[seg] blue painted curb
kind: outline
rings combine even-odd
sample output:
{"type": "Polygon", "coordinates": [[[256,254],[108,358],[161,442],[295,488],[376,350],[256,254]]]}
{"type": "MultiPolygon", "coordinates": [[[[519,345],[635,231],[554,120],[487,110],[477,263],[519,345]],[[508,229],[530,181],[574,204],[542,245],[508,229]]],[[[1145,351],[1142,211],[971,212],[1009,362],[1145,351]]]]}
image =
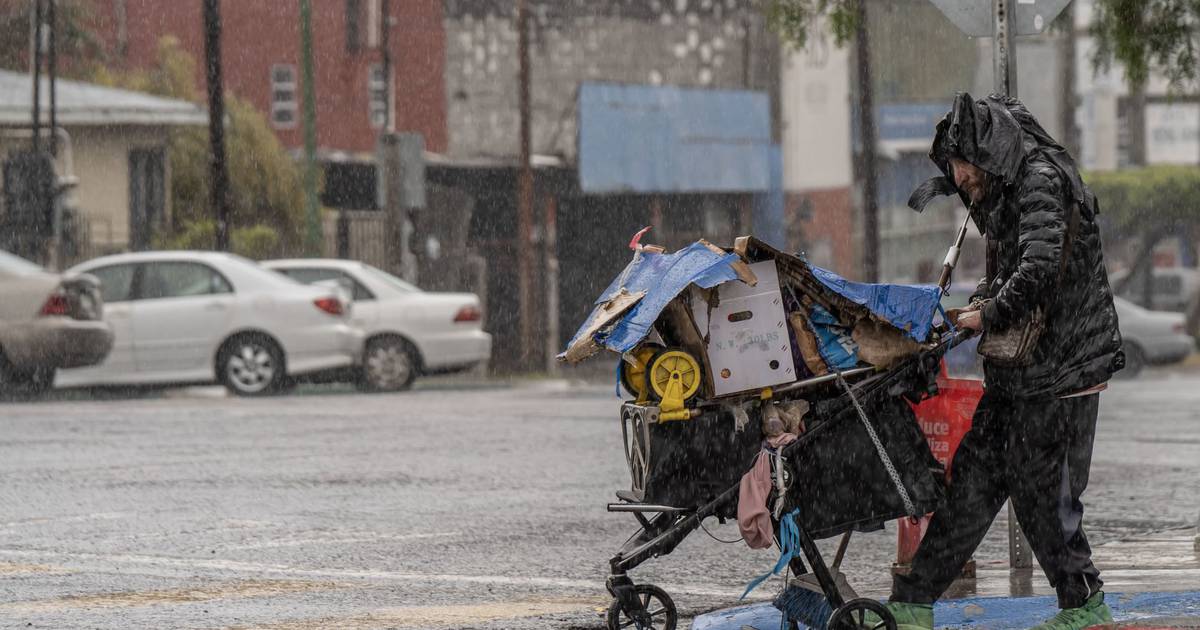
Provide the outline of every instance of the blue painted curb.
{"type": "MultiPolygon", "coordinates": [[[[1057,599],[1051,596],[1017,598],[997,597],[960,599],[938,602],[934,609],[937,628],[965,628],[996,630],[1018,630],[1030,627],[1054,615],[1057,611],[1057,599]]],[[[1143,621],[1150,622],[1156,618],[1170,618],[1177,622],[1181,619],[1195,619],[1195,627],[1200,627],[1200,591],[1119,594],[1107,593],[1105,599],[1113,611],[1115,621],[1122,623],[1143,621]]],[[[740,630],[744,625],[761,630],[774,630],[780,627],[781,615],[768,601],[714,612],[696,617],[692,625],[692,630],[740,630]]]]}

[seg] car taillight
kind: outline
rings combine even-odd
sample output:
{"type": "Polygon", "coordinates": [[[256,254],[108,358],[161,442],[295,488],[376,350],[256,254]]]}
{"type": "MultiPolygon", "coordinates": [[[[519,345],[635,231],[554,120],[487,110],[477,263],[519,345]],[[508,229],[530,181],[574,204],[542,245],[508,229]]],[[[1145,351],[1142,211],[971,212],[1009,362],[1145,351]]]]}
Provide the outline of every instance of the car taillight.
{"type": "Polygon", "coordinates": [[[343,314],[343,307],[341,303],[337,298],[331,297],[325,297],[314,300],[314,305],[321,310],[331,315],[339,316],[343,314]]]}
{"type": "Polygon", "coordinates": [[[65,294],[58,292],[50,295],[40,311],[40,316],[64,316],[69,314],[69,303],[65,294]]]}
{"type": "Polygon", "coordinates": [[[479,322],[482,318],[482,311],[477,307],[472,305],[463,307],[458,311],[453,320],[455,323],[470,322],[479,322]]]}
{"type": "Polygon", "coordinates": [[[1174,324],[1172,328],[1173,332],[1179,334],[1185,334],[1185,325],[1182,321],[1174,324]]]}

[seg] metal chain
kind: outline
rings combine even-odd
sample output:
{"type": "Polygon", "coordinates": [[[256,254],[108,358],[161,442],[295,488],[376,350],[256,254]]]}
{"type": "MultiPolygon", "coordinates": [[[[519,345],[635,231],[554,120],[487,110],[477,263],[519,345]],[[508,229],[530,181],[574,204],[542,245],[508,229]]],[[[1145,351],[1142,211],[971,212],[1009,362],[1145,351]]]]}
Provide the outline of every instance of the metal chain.
{"type": "Polygon", "coordinates": [[[846,392],[853,404],[876,449],[887,472],[901,497],[907,515],[912,516],[916,515],[916,509],[901,479],[864,410],[840,371],[836,373],[837,381],[846,392]]]}

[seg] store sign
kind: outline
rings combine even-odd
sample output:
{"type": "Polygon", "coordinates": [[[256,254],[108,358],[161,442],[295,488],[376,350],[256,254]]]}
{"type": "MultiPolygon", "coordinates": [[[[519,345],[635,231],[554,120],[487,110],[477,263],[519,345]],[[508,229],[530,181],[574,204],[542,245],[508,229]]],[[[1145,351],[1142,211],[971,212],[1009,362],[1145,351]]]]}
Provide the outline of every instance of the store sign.
{"type": "Polygon", "coordinates": [[[1146,129],[1146,159],[1149,164],[1200,164],[1200,103],[1175,102],[1177,103],[1147,103],[1145,111],[1146,129]]]}

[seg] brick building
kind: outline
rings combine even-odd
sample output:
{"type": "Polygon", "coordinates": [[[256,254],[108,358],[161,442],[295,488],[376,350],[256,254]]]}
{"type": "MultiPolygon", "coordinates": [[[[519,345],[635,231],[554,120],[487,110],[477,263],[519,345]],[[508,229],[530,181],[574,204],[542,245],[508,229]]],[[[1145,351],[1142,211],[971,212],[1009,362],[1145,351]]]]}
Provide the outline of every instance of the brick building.
{"type": "MultiPolygon", "coordinates": [[[[373,154],[386,107],[392,107],[393,129],[422,133],[428,150],[441,153],[447,148],[446,97],[443,80],[445,59],[442,3],[437,0],[390,0],[388,42],[392,60],[393,90],[390,100],[385,96],[382,62],[383,21],[380,0],[312,0],[312,17],[318,156],[326,168],[326,206],[362,208],[374,205],[373,154]]],[[[260,0],[221,0],[223,78],[227,91],[252,103],[268,120],[283,144],[298,155],[303,146],[300,61],[301,44],[299,2],[267,2],[260,0]]],[[[202,1],[143,0],[94,0],[93,7],[101,37],[116,63],[137,69],[153,63],[160,37],[173,35],[197,61],[196,86],[205,89],[202,1]]]]}

